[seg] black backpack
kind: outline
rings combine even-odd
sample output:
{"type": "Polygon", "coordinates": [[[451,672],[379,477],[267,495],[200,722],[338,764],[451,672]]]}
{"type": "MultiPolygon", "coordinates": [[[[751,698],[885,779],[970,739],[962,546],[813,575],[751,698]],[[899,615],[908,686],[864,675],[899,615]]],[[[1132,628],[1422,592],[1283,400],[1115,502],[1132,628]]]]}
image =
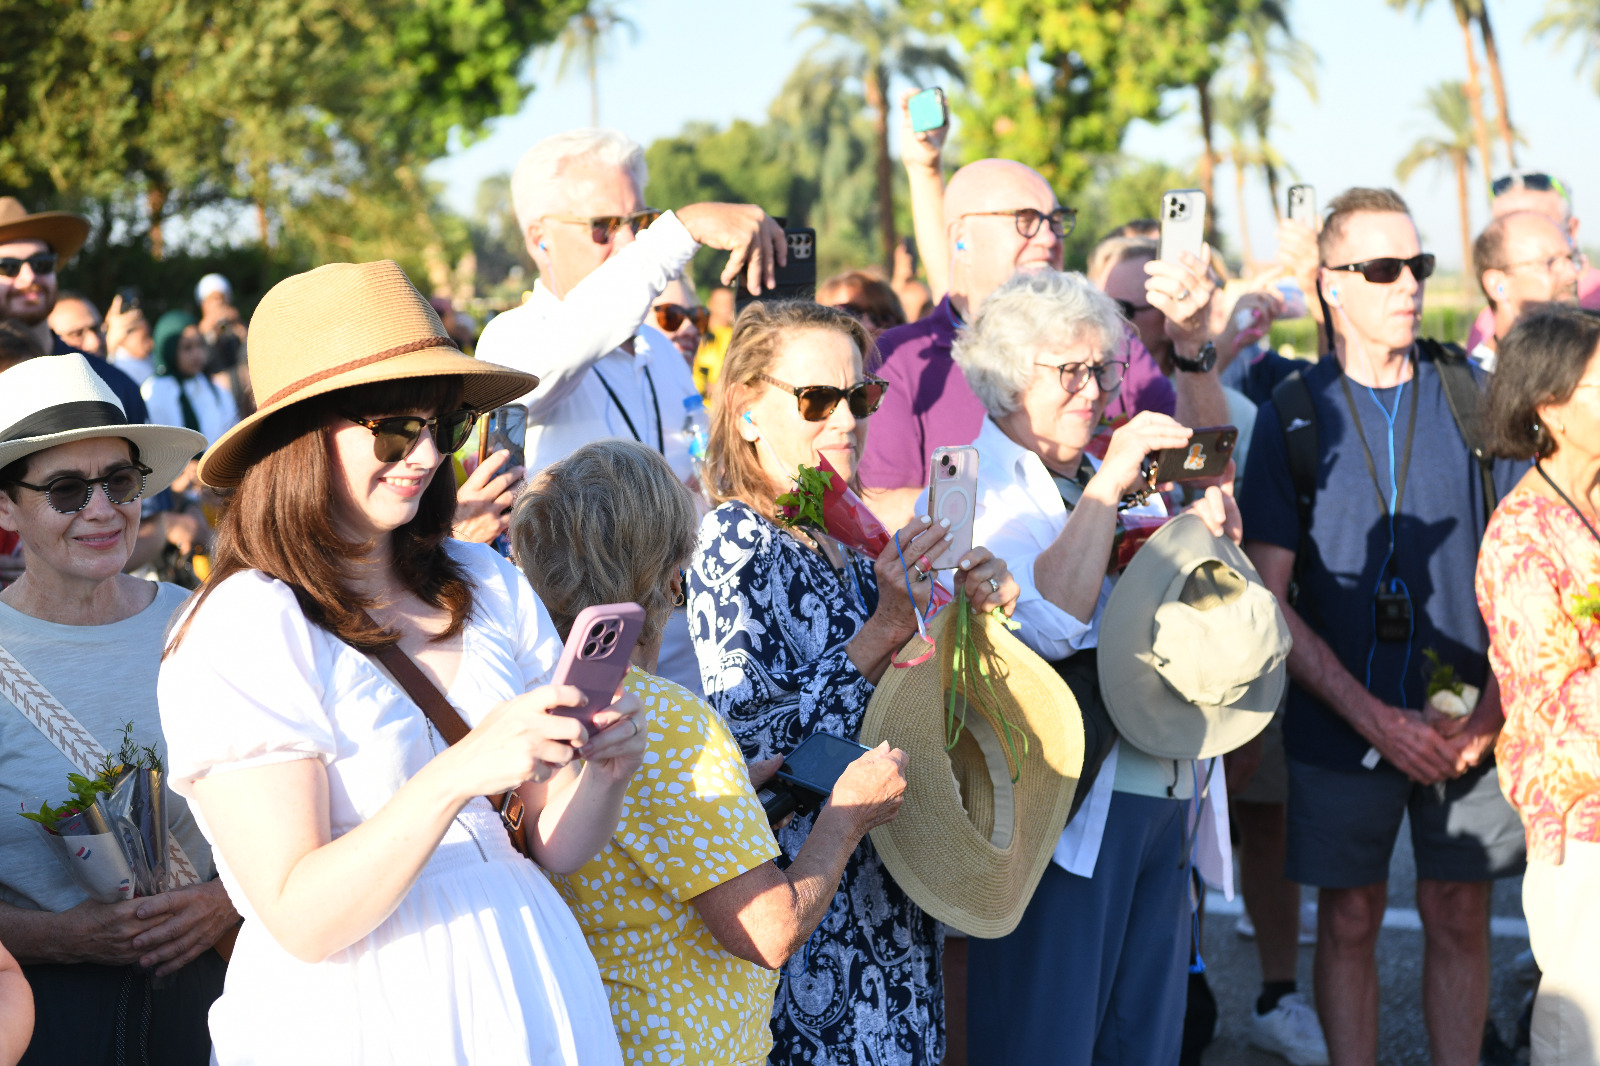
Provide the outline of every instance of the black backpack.
{"type": "MultiPolygon", "coordinates": [[[[1319,446],[1316,411],[1301,369],[1296,371],[1273,388],[1272,398],[1286,442],[1288,466],[1294,489],[1300,536],[1289,592],[1291,605],[1298,601],[1300,582],[1309,560],[1311,516],[1316,493],[1319,446]]],[[[1419,337],[1417,344],[1421,353],[1438,367],[1445,395],[1460,436],[1476,462],[1482,483],[1485,526],[1498,501],[1493,475],[1493,460],[1485,450],[1478,409],[1481,393],[1462,347],[1419,337]]]]}

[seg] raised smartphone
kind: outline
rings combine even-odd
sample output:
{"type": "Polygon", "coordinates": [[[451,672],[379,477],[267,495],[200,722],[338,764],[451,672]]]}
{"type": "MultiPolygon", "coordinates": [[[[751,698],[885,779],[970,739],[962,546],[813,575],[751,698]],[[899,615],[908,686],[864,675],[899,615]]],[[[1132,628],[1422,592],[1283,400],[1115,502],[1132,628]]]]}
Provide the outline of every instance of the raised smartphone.
{"type": "Polygon", "coordinates": [[[1150,487],[1170,483],[1221,476],[1233,454],[1239,432],[1232,426],[1197,428],[1186,447],[1158,450],[1145,458],[1150,487]]]}
{"type": "Polygon", "coordinates": [[[737,309],[741,310],[751,302],[762,301],[813,300],[817,282],[816,233],[812,227],[785,227],[787,250],[787,262],[775,269],[775,287],[758,294],[750,294],[743,273],[734,285],[737,309]]]}
{"type": "Polygon", "coordinates": [[[979,457],[976,449],[971,446],[936,448],[932,454],[929,481],[929,516],[936,521],[949,518],[952,539],[947,550],[930,561],[934,570],[955,569],[961,557],[971,550],[973,535],[972,523],[976,496],[976,481],[979,457]]]}
{"type": "Polygon", "coordinates": [[[525,443],[527,424],[527,408],[519,403],[498,407],[484,416],[479,424],[479,440],[478,459],[480,463],[496,452],[503,449],[511,453],[502,470],[525,465],[525,443]]]}
{"type": "Polygon", "coordinates": [[[942,128],[949,123],[949,115],[947,102],[943,89],[936,87],[918,92],[910,98],[907,105],[909,118],[914,132],[925,132],[942,128]]]}
{"type": "Polygon", "coordinates": [[[1167,190],[1162,196],[1159,218],[1158,258],[1165,261],[1177,262],[1181,253],[1187,252],[1200,260],[1205,238],[1205,217],[1207,205],[1205,194],[1197,189],[1167,190]]]}
{"type": "Polygon", "coordinates": [[[1317,203],[1315,187],[1309,184],[1296,184],[1289,187],[1287,194],[1287,204],[1288,218],[1295,221],[1303,222],[1315,229],[1317,222],[1317,203]]]}
{"type": "Polygon", "coordinates": [[[594,715],[612,703],[618,686],[629,670],[631,653],[641,632],[645,616],[643,608],[633,603],[617,603],[586,607],[574,621],[552,679],[552,684],[576,686],[585,695],[585,704],[581,707],[553,708],[551,713],[577,718],[592,731],[594,715]]]}

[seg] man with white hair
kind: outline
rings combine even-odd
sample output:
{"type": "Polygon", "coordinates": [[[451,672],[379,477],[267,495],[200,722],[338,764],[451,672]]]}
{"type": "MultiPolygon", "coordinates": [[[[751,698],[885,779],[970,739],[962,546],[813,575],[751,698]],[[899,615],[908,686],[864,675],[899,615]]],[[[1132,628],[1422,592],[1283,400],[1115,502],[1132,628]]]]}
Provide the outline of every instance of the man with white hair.
{"type": "MultiPolygon", "coordinates": [[[[529,477],[593,440],[629,437],[656,449],[685,483],[695,482],[683,425],[685,399],[698,395],[688,364],[665,334],[649,323],[654,302],[704,244],[731,253],[721,281],[728,285],[743,274],[752,294],[774,286],[774,268],[786,260],[784,231],[758,207],[704,202],[665,212],[645,206],[642,194],[649,178],[642,148],[623,133],[607,129],[578,129],[544,139],[526,152],[512,173],[511,196],[528,252],[540,272],[528,302],[491,320],[476,349],[482,359],[537,374],[539,386],[518,401],[527,405],[526,469],[529,477]]],[[[659,673],[699,692],[699,676],[681,609],[668,624],[659,673]]]]}

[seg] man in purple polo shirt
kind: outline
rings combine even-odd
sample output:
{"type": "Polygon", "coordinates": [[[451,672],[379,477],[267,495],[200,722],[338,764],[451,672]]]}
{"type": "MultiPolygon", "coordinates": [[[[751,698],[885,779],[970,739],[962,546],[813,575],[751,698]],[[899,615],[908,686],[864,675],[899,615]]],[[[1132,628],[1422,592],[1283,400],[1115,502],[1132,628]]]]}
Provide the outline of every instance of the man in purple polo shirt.
{"type": "MultiPolygon", "coordinates": [[[[944,193],[944,217],[951,248],[950,291],[924,319],[886,331],[877,339],[884,359],[877,373],[891,384],[873,421],[859,470],[868,504],[890,529],[908,523],[917,497],[924,486],[933,449],[969,444],[978,434],[986,412],[950,355],[956,332],[975,316],[984,299],[1018,270],[1062,269],[1063,240],[1073,217],[1060,206],[1048,182],[1030,167],[1008,159],[985,159],[966,165],[953,175],[944,193]]],[[[1134,358],[1122,391],[1130,410],[1153,409],[1172,415],[1176,405],[1174,388],[1147,354],[1134,358]]]]}

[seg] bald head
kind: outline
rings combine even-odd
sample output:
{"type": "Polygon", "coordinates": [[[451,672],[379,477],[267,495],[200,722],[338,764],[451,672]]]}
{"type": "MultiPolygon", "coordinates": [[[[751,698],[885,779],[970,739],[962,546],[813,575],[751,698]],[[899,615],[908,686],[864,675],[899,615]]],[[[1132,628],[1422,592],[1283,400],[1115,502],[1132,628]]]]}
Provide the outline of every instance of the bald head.
{"type": "Polygon", "coordinates": [[[1474,265],[1481,288],[1496,316],[1496,337],[1504,336],[1529,305],[1576,300],[1578,273],[1564,227],[1542,212],[1529,210],[1498,215],[1474,243],[1474,265]]]}
{"type": "Polygon", "coordinates": [[[1572,247],[1576,249],[1579,220],[1572,215],[1571,205],[1566,196],[1554,189],[1537,190],[1516,186],[1493,198],[1491,205],[1492,217],[1496,219],[1525,212],[1537,213],[1547,218],[1559,227],[1572,247]]]}
{"type": "Polygon", "coordinates": [[[1043,220],[1031,237],[1022,234],[1015,213],[1029,209],[1046,216],[1060,205],[1045,177],[1024,164],[1004,159],[984,159],[964,166],[951,177],[945,192],[944,217],[952,255],[950,295],[953,304],[970,321],[986,297],[1019,270],[1061,269],[1064,243],[1043,220]]]}

